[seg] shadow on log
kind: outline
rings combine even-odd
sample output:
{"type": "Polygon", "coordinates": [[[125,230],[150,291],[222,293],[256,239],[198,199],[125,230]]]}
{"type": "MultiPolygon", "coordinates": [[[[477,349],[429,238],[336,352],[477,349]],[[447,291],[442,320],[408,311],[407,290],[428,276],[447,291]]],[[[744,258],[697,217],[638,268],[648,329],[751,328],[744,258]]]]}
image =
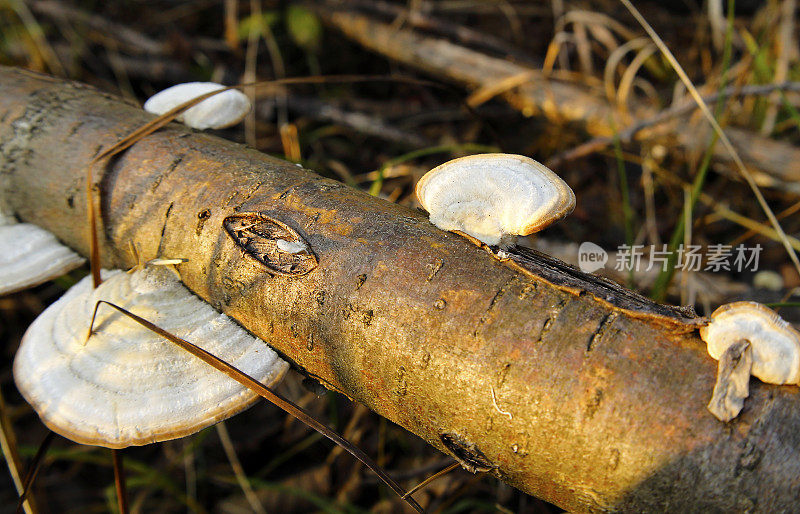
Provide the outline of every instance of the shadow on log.
{"type": "MultiPolygon", "coordinates": [[[[594,292],[582,276],[550,262],[548,274],[502,262],[457,235],[436,229],[422,213],[389,203],[248,148],[173,124],[139,142],[100,171],[103,220],[102,253],[105,267],[134,266],[131,242],[139,246],[141,257],[184,257],[190,261],[177,267],[186,286],[274,347],[306,374],[364,404],[476,469],[486,469],[515,487],[571,510],[795,510],[800,478],[800,398],[796,387],[768,386],[755,381],[741,416],[726,425],[705,410],[715,382],[716,364],[697,335],[691,313],[665,307],[653,316],[647,303],[635,310],[594,292]],[[318,261],[303,274],[277,274],[243,249],[225,228],[226,218],[247,214],[276,221],[309,246],[318,261]]],[[[92,88],[0,66],[0,193],[19,217],[42,226],[85,255],[88,250],[83,168],[96,153],[151,119],[142,110],[92,88]]],[[[261,242],[247,242],[246,248],[262,248],[261,242]]]]}

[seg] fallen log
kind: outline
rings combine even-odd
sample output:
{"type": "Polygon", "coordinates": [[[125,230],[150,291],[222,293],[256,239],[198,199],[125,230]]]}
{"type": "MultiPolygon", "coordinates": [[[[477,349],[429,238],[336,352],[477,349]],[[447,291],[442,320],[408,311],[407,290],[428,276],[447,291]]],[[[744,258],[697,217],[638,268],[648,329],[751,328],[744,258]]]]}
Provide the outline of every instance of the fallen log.
{"type": "MultiPolygon", "coordinates": [[[[392,59],[471,89],[491,89],[508,82],[516,83],[516,87],[501,89],[501,97],[526,116],[543,116],[557,123],[571,122],[579,124],[594,137],[609,137],[629,125],[656,117],[659,113],[650,106],[633,101],[629,104],[630,117],[621,115],[603,96],[584,86],[546,76],[540,69],[496,57],[452,43],[448,40],[424,35],[413,30],[398,28],[370,17],[347,10],[329,2],[323,2],[315,11],[326,23],[366,48],[392,59]]],[[[745,129],[727,127],[726,133],[759,185],[800,193],[800,149],[789,144],[762,136],[745,129]]],[[[709,140],[710,130],[706,123],[679,117],[641,131],[633,137],[637,140],[658,138],[668,149],[701,156],[709,140]]],[[[733,168],[731,156],[721,144],[716,144],[713,155],[716,163],[733,168]]]]}
{"type": "MultiPolygon", "coordinates": [[[[100,179],[102,214],[101,250],[105,267],[129,267],[137,263],[132,244],[142,258],[183,257],[190,260],[177,268],[185,285],[278,350],[301,371],[401,425],[472,469],[489,471],[515,487],[570,510],[796,510],[800,473],[800,399],[797,388],[753,384],[742,415],[725,425],[705,410],[715,382],[716,367],[694,329],[701,321],[684,309],[656,305],[634,293],[534,252],[521,250],[502,262],[458,235],[436,229],[423,214],[382,200],[238,144],[172,124],[141,141],[94,174],[100,179]],[[246,228],[272,224],[296,231],[316,257],[269,268],[258,250],[268,230],[247,232],[246,228]]],[[[0,194],[20,218],[45,227],[82,254],[88,254],[84,167],[95,154],[152,118],[143,110],[89,87],[0,66],[0,194]]]]}

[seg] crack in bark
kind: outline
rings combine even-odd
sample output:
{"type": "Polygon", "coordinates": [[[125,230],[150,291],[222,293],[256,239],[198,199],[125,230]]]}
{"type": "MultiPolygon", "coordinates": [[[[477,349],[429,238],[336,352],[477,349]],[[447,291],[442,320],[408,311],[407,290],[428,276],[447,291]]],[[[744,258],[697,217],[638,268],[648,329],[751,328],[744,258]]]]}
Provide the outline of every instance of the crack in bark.
{"type": "Polygon", "coordinates": [[[612,312],[603,317],[595,330],[590,337],[586,347],[586,353],[591,352],[600,342],[603,337],[616,320],[619,315],[617,312],[612,312]]]}
{"type": "Polygon", "coordinates": [[[159,241],[155,258],[162,257],[162,249],[168,221],[175,203],[171,201],[165,213],[164,218],[163,224],[161,230],[159,241]]]}
{"type": "Polygon", "coordinates": [[[430,265],[431,271],[426,280],[430,282],[433,280],[442,268],[444,264],[444,260],[441,259],[430,265]]]}

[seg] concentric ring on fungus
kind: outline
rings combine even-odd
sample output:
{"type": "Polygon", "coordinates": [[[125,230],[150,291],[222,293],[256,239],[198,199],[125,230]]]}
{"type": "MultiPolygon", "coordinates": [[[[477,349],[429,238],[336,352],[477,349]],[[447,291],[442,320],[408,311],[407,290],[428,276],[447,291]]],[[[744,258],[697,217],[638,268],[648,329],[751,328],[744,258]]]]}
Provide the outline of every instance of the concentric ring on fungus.
{"type": "Polygon", "coordinates": [[[95,333],[86,341],[91,316],[98,299],[112,302],[203,348],[268,386],[278,383],[288,368],[288,364],[263,342],[248,333],[229,318],[189,292],[170,271],[163,268],[147,268],[128,274],[118,271],[103,271],[104,282],[96,289],[92,289],[91,277],[84,278],[41,314],[27,330],[14,362],[14,377],[20,391],[50,429],[78,443],[117,448],[151,443],[189,435],[241,411],[254,403],[258,396],[222,373],[111,308],[100,308],[95,323],[95,333]]]}
{"type": "Polygon", "coordinates": [[[65,274],[83,264],[85,260],[70,249],[59,242],[53,234],[35,225],[27,223],[18,223],[11,217],[0,214],[0,286],[0,294],[8,294],[34,286],[65,274]]]}
{"type": "Polygon", "coordinates": [[[443,230],[459,230],[489,245],[509,246],[520,235],[528,235],[541,230],[571,213],[575,206],[576,200],[573,191],[561,178],[539,162],[522,155],[492,153],[472,155],[451,160],[431,170],[422,177],[414,189],[421,205],[430,213],[430,222],[443,230]]]}
{"type": "Polygon", "coordinates": [[[777,384],[800,384],[800,333],[771,309],[759,303],[748,301],[739,301],[720,306],[712,314],[710,323],[700,329],[701,338],[706,342],[708,352],[713,358],[718,360],[728,347],[744,338],[750,342],[753,354],[752,375],[766,383],[777,384]]]}

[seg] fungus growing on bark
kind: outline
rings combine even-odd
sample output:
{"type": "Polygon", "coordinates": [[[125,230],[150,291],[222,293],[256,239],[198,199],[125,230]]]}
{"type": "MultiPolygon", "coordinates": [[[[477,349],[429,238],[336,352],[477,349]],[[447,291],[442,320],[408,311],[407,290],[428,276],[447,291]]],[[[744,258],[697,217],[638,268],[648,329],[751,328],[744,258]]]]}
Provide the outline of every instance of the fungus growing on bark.
{"type": "Polygon", "coordinates": [[[0,282],[0,295],[7,294],[34,286],[63,275],[83,264],[85,260],[70,249],[59,242],[53,234],[37,226],[27,223],[17,223],[14,218],[0,214],[0,282]]]}
{"type": "Polygon", "coordinates": [[[440,229],[461,231],[488,245],[505,247],[513,244],[517,235],[527,235],[541,230],[572,212],[575,205],[575,195],[568,185],[559,177],[545,166],[525,156],[509,154],[481,154],[451,160],[433,169],[423,176],[416,186],[416,194],[421,204],[430,214],[430,221],[440,229]]]}
{"type": "MultiPolygon", "coordinates": [[[[193,128],[202,130],[207,129],[219,129],[232,126],[242,121],[252,107],[247,96],[238,90],[232,89],[207,98],[178,115],[176,119],[193,128]]],[[[191,82],[176,85],[161,91],[147,100],[143,107],[145,111],[159,115],[166,113],[176,107],[202,95],[225,88],[226,86],[209,82],[191,82]]]]}
{"type": "Polygon", "coordinates": [[[76,442],[115,448],[146,444],[186,436],[242,411],[257,399],[258,395],[175,346],[164,338],[111,309],[100,309],[95,320],[93,336],[86,340],[96,302],[103,300],[119,305],[152,321],[175,335],[189,339],[268,386],[280,381],[289,365],[262,341],[249,334],[226,316],[192,294],[167,269],[147,268],[129,274],[118,271],[104,272],[104,282],[94,290],[90,276],[83,279],[43,312],[27,330],[14,362],[14,377],[20,391],[50,429],[76,442]]]}
{"type": "Polygon", "coordinates": [[[741,378],[744,369],[765,383],[778,384],[798,384],[800,380],[800,333],[770,309],[756,302],[740,301],[721,306],[711,314],[712,322],[700,329],[701,338],[706,342],[709,354],[720,362],[717,384],[709,408],[720,420],[727,421],[734,418],[742,408],[743,401],[748,395],[747,381],[741,378]]]}
{"type": "Polygon", "coordinates": [[[712,322],[700,329],[701,338],[707,343],[709,354],[717,360],[730,345],[741,339],[748,339],[753,349],[753,364],[752,375],[767,383],[776,384],[797,384],[800,379],[800,333],[791,326],[772,310],[757,302],[742,301],[723,305],[711,314],[712,322]]]}
{"type": "Polygon", "coordinates": [[[719,358],[717,380],[712,394],[712,398],[707,406],[708,410],[723,422],[727,422],[735,418],[743,408],[744,400],[749,396],[749,383],[752,366],[752,349],[750,343],[745,339],[741,339],[728,347],[719,358]]]}

